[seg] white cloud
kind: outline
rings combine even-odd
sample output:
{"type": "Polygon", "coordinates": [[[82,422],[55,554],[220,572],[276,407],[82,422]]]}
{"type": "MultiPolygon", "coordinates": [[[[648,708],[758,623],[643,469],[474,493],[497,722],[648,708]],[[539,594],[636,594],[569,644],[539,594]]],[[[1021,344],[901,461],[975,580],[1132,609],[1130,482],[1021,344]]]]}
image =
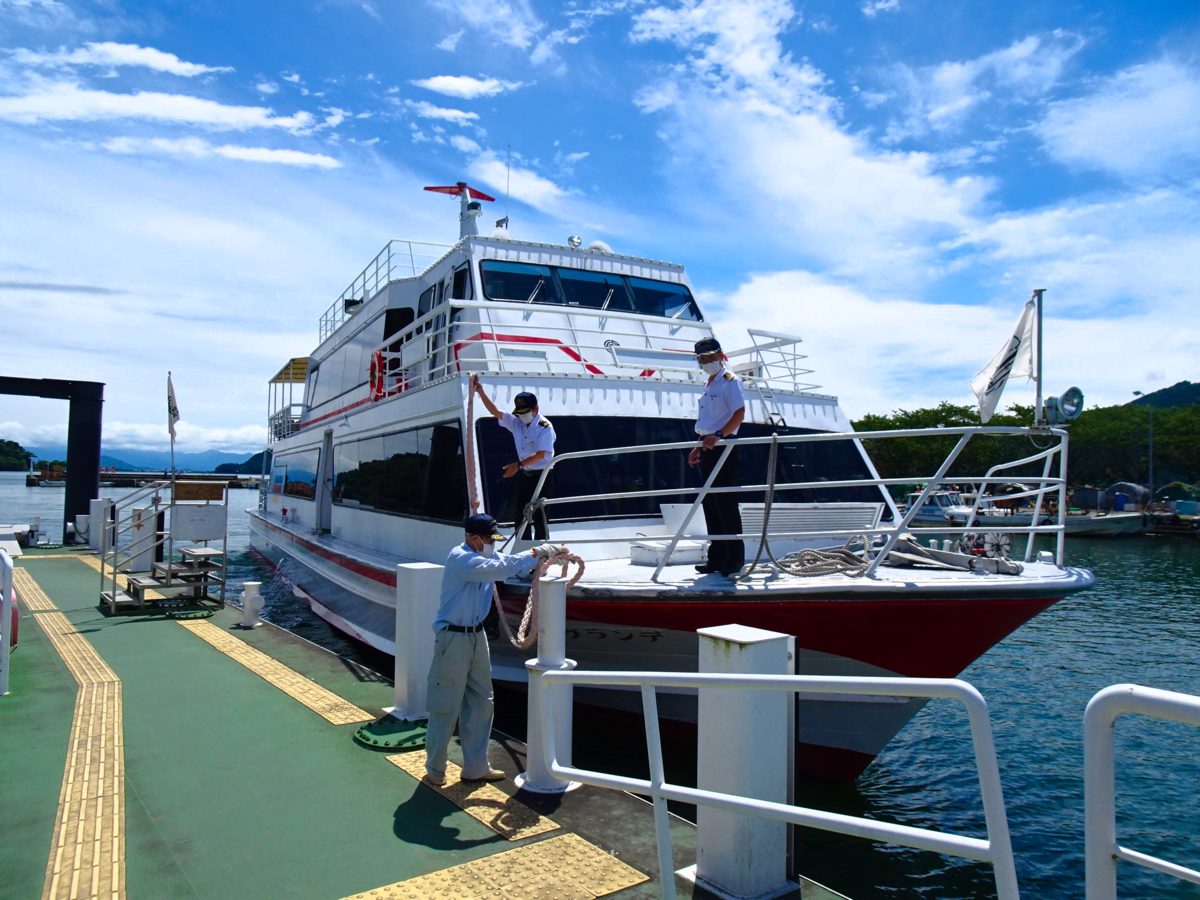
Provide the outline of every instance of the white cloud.
{"type": "Polygon", "coordinates": [[[532,44],[535,37],[545,26],[534,12],[529,0],[433,0],[433,5],[447,13],[448,17],[508,46],[527,50],[532,44]]]}
{"type": "Polygon", "coordinates": [[[970,60],[945,62],[932,66],[913,68],[903,64],[895,65],[884,77],[905,108],[903,116],[892,121],[888,128],[888,139],[895,141],[959,127],[978,108],[987,101],[1006,104],[1042,97],[1058,84],[1069,62],[1083,46],[1083,38],[1071,33],[1056,31],[1046,35],[1025,37],[1004,48],[970,60]]]}
{"type": "Polygon", "coordinates": [[[323,110],[327,113],[322,123],[322,127],[329,128],[334,128],[343,123],[350,112],[336,107],[330,107],[323,110]]]}
{"type": "Polygon", "coordinates": [[[875,18],[880,12],[897,12],[900,8],[900,0],[869,0],[860,8],[862,13],[869,18],[875,18]]]}
{"type": "Polygon", "coordinates": [[[172,54],[152,48],[112,42],[89,42],[81,48],[70,51],[62,49],[55,53],[41,53],[20,48],[13,53],[13,59],[20,64],[33,67],[77,66],[142,67],[161,72],[187,77],[213,73],[232,72],[232,67],[217,67],[187,62],[172,54]]]}
{"type": "Polygon", "coordinates": [[[341,167],[340,161],[326,155],[293,150],[231,145],[215,145],[198,138],[171,139],[159,138],[145,139],[122,137],[109,140],[102,144],[103,149],[113,153],[130,154],[181,156],[195,158],[219,157],[234,160],[292,166],[331,169],[341,167]]]}
{"type": "Polygon", "coordinates": [[[139,119],[199,125],[220,129],[281,128],[291,131],[302,131],[312,125],[312,115],[302,111],[290,116],[276,116],[269,108],[225,105],[214,101],[187,95],[140,91],[130,94],[90,90],[72,83],[60,82],[37,86],[25,95],[0,96],[0,118],[27,124],[34,124],[45,121],[85,121],[139,119]]]}
{"type": "Polygon", "coordinates": [[[530,206],[544,211],[560,209],[568,194],[567,190],[530,170],[516,166],[509,169],[505,161],[488,152],[480,156],[470,164],[470,177],[488,184],[499,185],[511,184],[511,194],[530,206]]]}
{"type": "Polygon", "coordinates": [[[470,155],[474,155],[479,153],[481,149],[479,145],[474,141],[462,135],[452,135],[448,140],[451,145],[463,153],[470,155]]]}
{"type": "Polygon", "coordinates": [[[288,72],[281,75],[282,80],[288,81],[289,83],[298,84],[302,81],[301,77],[298,73],[288,72]]]}
{"type": "Polygon", "coordinates": [[[1174,179],[1189,172],[1194,176],[1196,163],[1200,161],[1200,72],[1196,67],[1165,59],[1128,68],[1101,82],[1091,95],[1053,103],[1037,130],[1048,153],[1070,166],[1111,172],[1124,177],[1139,178],[1174,179]]]}
{"type": "MultiPolygon", "coordinates": [[[[193,425],[181,419],[177,426],[176,450],[182,452],[199,452],[214,450],[252,454],[262,449],[266,440],[266,426],[248,425],[237,427],[209,427],[193,425]]],[[[111,448],[147,450],[167,450],[170,444],[165,424],[137,423],[105,420],[104,425],[104,453],[109,453],[111,448]]],[[[32,425],[18,421],[0,422],[0,433],[24,446],[56,446],[66,444],[68,434],[65,424],[32,425]]]]}
{"type": "Polygon", "coordinates": [[[265,95],[272,95],[278,92],[279,88],[276,84],[266,81],[260,81],[255,84],[255,90],[265,95]]]}
{"type": "Polygon", "coordinates": [[[467,99],[495,96],[504,92],[518,89],[522,86],[521,82],[504,81],[493,78],[476,78],[468,76],[455,76],[443,75],[412,81],[414,85],[443,95],[467,99]]]}
{"type": "Polygon", "coordinates": [[[479,119],[478,113],[449,108],[439,107],[424,101],[405,101],[405,107],[421,118],[449,122],[460,125],[464,125],[479,119]]]}
{"type": "Polygon", "coordinates": [[[462,37],[464,32],[460,30],[448,35],[440,41],[435,44],[436,48],[451,53],[455,52],[462,37]]]}

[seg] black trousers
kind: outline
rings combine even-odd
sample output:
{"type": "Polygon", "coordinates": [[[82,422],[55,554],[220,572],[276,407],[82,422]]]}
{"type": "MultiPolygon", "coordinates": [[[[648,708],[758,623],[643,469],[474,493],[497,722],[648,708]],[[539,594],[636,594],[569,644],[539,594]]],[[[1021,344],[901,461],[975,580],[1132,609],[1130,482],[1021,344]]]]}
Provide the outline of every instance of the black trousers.
{"type": "MultiPolygon", "coordinates": [[[[703,504],[707,529],[710,534],[722,534],[741,533],[742,521],[738,505],[739,497],[736,493],[706,494],[703,504]]],[[[746,559],[742,540],[712,540],[709,545],[708,564],[718,571],[731,572],[742,568],[746,559]]],[[[737,457],[738,449],[734,448],[713,483],[713,488],[737,485],[737,457]]],[[[699,463],[702,477],[706,482],[720,458],[723,447],[719,444],[711,450],[701,449],[699,463]]]]}
{"type": "MultiPolygon", "coordinates": [[[[513,477],[513,504],[512,517],[517,526],[521,524],[526,506],[533,497],[534,491],[541,476],[542,471],[519,471],[513,477]]],[[[548,522],[544,508],[540,508],[533,516],[531,523],[534,540],[544,541],[549,539],[548,522]]],[[[541,496],[548,497],[553,476],[549,475],[541,496]]],[[[529,535],[518,533],[517,540],[524,539],[529,535]]]]}

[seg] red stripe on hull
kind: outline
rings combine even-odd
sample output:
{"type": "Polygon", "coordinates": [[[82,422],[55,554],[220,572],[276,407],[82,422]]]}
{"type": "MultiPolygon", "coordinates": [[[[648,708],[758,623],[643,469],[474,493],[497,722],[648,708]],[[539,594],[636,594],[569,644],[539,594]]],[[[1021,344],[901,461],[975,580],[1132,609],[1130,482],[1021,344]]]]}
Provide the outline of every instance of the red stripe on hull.
{"type": "Polygon", "coordinates": [[[355,574],[393,588],[397,585],[395,573],[325,548],[318,544],[294,534],[259,516],[255,521],[273,533],[274,539],[288,542],[301,547],[304,551],[318,556],[355,574]]]}

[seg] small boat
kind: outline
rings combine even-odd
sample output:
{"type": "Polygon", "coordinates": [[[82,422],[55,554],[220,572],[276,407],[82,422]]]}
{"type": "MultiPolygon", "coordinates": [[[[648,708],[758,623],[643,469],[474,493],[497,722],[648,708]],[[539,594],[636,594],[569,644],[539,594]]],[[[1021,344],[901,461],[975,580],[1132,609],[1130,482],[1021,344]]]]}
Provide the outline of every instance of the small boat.
{"type": "Polygon", "coordinates": [[[1147,527],[1147,518],[1143,513],[1135,511],[1100,511],[1084,512],[1069,512],[1064,521],[1066,535],[1080,537],[1108,537],[1143,533],[1147,527]]]}
{"type": "MultiPolygon", "coordinates": [[[[316,349],[288,361],[269,382],[268,443],[272,461],[259,508],[250,510],[251,546],[292,584],[294,593],[337,628],[387,653],[395,650],[396,563],[440,563],[463,538],[462,521],[474,501],[515,529],[541,504],[550,520],[552,539],[584,557],[587,572],[567,593],[567,654],[585,669],[695,671],[699,628],[733,623],[796,636],[797,673],[952,678],[1025,621],[1094,581],[1091,572],[1065,564],[1061,530],[1055,552],[1034,553],[1030,539],[1022,562],[917,547],[888,487],[930,479],[922,472],[879,473],[869,449],[888,439],[971,442],[976,436],[1031,436],[1030,428],[986,426],[855,434],[837,399],[813,384],[796,336],[748,328],[751,345],[726,354],[745,387],[746,418],[736,437],[736,486],[744,530],[725,539],[742,539],[752,564],[734,577],[698,572],[709,541],[699,504],[709,488],[687,464],[698,401],[706,381],[692,353],[695,342],[714,336],[682,265],[615,252],[603,242],[556,244],[515,239],[504,227],[483,236],[475,224],[487,196],[462,183],[437,190],[459,197],[460,238],[452,247],[392,240],[320,318],[316,349]],[[498,407],[510,408],[518,393],[532,392],[557,433],[551,492],[539,481],[531,506],[510,511],[510,485],[500,475],[513,456],[513,443],[468,389],[475,372],[498,407]]],[[[842,781],[857,776],[924,703],[876,697],[846,702],[800,699],[795,763],[801,775],[842,781]]],[[[1037,491],[1065,491],[1066,431],[1041,429],[1036,453],[1020,462],[1046,464],[1037,491]]],[[[493,676],[523,688],[528,654],[499,637],[492,641],[493,676]]],[[[695,695],[678,694],[660,700],[662,714],[686,726],[695,722],[695,695]]],[[[581,702],[637,711],[637,693],[580,691],[581,702]]],[[[519,616],[530,587],[515,581],[500,586],[505,611],[519,616]]],[[[953,503],[944,483],[929,490],[945,524],[953,503]]],[[[978,484],[1005,481],[991,469],[969,477],[978,484]]]]}

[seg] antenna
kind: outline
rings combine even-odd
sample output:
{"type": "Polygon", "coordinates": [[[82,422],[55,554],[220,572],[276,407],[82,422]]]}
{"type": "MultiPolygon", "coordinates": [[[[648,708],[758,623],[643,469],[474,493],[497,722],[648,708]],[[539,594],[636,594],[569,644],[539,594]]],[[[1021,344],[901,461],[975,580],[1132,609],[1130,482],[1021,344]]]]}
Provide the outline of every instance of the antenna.
{"type": "Polygon", "coordinates": [[[511,171],[511,144],[508,144],[506,154],[506,179],[505,202],[505,227],[508,228],[509,212],[509,202],[511,171]]]}

